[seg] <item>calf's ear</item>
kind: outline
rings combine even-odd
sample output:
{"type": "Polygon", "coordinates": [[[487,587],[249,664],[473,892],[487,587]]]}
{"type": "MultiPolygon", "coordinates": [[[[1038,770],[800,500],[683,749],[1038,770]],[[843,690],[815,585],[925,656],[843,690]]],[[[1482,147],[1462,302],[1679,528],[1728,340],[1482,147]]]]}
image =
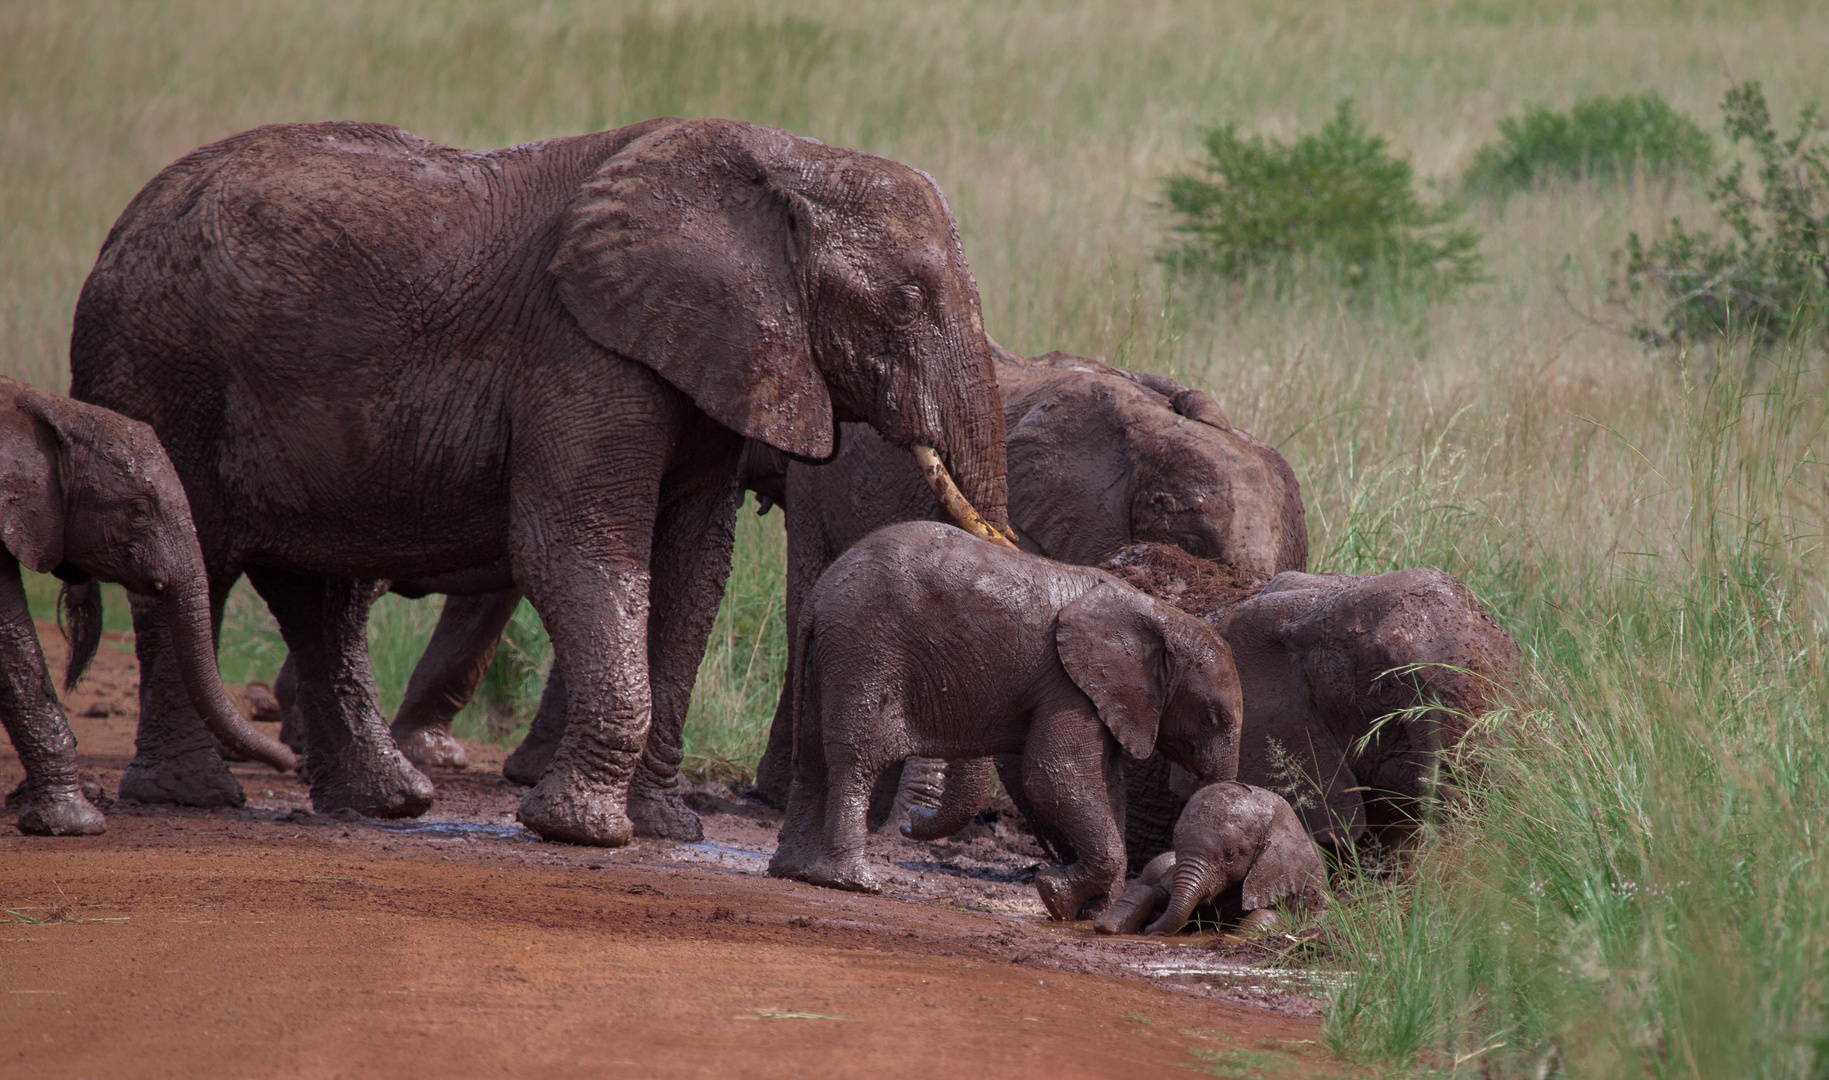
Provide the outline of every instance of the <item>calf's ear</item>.
{"type": "Polygon", "coordinates": [[[1161,622],[1148,598],[1130,588],[1109,582],[1103,582],[1061,610],[1055,635],[1058,655],[1069,678],[1093,703],[1101,719],[1127,753],[1138,759],[1147,758],[1153,751],[1168,691],[1169,661],[1161,622]]]}
{"type": "Polygon", "coordinates": [[[0,481],[0,543],[27,568],[39,573],[48,573],[63,561],[64,535],[65,472],[68,467],[69,449],[50,404],[43,396],[29,390],[13,397],[13,408],[0,418],[0,481]]]}
{"type": "Polygon", "coordinates": [[[1246,911],[1269,907],[1286,898],[1305,906],[1317,906],[1324,894],[1325,874],[1314,842],[1286,803],[1278,797],[1263,847],[1242,885],[1242,904],[1246,911]]]}

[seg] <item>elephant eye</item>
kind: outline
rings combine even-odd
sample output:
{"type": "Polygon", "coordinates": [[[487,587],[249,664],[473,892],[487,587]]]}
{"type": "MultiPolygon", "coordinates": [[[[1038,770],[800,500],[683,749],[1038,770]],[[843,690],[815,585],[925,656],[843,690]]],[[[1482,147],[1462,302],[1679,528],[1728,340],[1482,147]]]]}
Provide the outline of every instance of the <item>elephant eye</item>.
{"type": "Polygon", "coordinates": [[[136,498],[130,502],[128,510],[131,520],[137,524],[143,524],[152,518],[151,504],[143,498],[136,498]]]}
{"type": "Polygon", "coordinates": [[[890,315],[894,325],[903,328],[913,322],[923,309],[925,297],[919,285],[911,282],[901,285],[890,296],[890,315]]]}

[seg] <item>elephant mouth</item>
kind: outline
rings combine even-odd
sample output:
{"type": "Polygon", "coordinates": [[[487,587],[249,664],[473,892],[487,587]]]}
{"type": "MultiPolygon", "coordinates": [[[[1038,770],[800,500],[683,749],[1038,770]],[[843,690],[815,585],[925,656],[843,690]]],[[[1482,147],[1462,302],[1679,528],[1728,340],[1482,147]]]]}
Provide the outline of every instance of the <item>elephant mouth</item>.
{"type": "Polygon", "coordinates": [[[944,508],[963,530],[981,539],[1014,550],[1018,550],[1014,534],[1008,527],[1001,531],[995,528],[983,517],[958,488],[935,449],[917,444],[910,447],[925,480],[944,508]]]}

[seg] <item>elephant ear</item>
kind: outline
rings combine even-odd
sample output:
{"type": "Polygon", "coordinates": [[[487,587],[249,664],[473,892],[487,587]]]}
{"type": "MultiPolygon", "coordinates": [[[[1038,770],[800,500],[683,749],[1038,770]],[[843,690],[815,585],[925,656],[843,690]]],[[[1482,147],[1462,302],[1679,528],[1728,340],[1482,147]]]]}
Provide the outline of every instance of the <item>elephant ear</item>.
{"type": "Polygon", "coordinates": [[[1309,904],[1317,903],[1322,895],[1325,874],[1313,841],[1285,801],[1278,796],[1264,844],[1242,885],[1241,900],[1245,911],[1268,907],[1287,897],[1309,904]]]}
{"type": "Polygon", "coordinates": [[[63,561],[66,476],[71,451],[48,398],[14,383],[16,409],[0,422],[0,498],[0,543],[28,569],[47,574],[63,561]]]}
{"type": "Polygon", "coordinates": [[[1101,719],[1128,754],[1140,760],[1151,756],[1168,693],[1169,659],[1161,621],[1148,598],[1126,586],[1106,580],[1061,610],[1056,631],[1057,651],[1070,680],[1091,699],[1101,719]]]}
{"type": "Polygon", "coordinates": [[[789,187],[833,153],[821,144],[760,126],[719,120],[693,120],[659,126],[614,154],[582,185],[566,213],[561,246],[551,266],[563,302],[588,335],[599,344],[652,368],[725,427],[791,454],[812,459],[828,458],[836,445],[832,402],[811,350],[803,260],[812,231],[809,204],[789,187]]]}

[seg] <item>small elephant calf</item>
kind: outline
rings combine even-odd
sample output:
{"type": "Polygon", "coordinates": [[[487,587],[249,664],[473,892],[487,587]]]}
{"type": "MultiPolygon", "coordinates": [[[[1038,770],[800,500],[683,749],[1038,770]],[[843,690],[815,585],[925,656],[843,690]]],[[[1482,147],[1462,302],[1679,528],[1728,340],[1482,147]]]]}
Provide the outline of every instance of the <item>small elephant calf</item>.
{"type": "Polygon", "coordinates": [[[1147,934],[1173,934],[1184,926],[1197,906],[1216,902],[1223,917],[1259,924],[1274,924],[1273,905],[1280,901],[1313,910],[1324,902],[1325,874],[1315,845],[1287,802],[1272,791],[1236,782],[1222,782],[1201,787],[1189,800],[1174,829],[1174,848],[1153,858],[1122,895],[1097,918],[1094,929],[1103,934],[1136,933],[1147,924],[1147,934]]]}
{"type": "Polygon", "coordinates": [[[27,603],[20,567],[55,573],[67,583],[63,601],[72,628],[66,686],[73,685],[101,640],[101,602],[96,580],[115,582],[168,611],[184,686],[209,729],[231,749],[289,772],[297,763],[291,752],[249,726],[225,693],[216,667],[208,583],[184,488],[151,427],[108,410],[46,393],[0,377],[0,717],[26,771],[21,831],[47,835],[89,835],[104,832],[105,820],[79,789],[75,741],[51,680],[27,603]]]}
{"type": "Polygon", "coordinates": [[[818,580],[801,609],[794,655],[794,772],[785,822],[769,873],[833,887],[873,891],[878,885],[863,863],[866,809],[873,782],[884,767],[911,754],[957,761],[946,801],[932,820],[916,820],[915,836],[944,835],[985,795],[992,754],[1019,754],[1030,808],[1072,840],[1078,860],[1037,874],[1037,888],[1053,917],[1074,920],[1085,903],[1117,895],[1126,862],[1114,797],[1120,797],[1119,752],[1141,759],[1157,750],[1204,782],[1234,777],[1243,704],[1229,648],[1209,626],[1092,568],[1072,566],[987,543],[945,524],[912,522],[882,528],[851,548],[818,580]]]}

